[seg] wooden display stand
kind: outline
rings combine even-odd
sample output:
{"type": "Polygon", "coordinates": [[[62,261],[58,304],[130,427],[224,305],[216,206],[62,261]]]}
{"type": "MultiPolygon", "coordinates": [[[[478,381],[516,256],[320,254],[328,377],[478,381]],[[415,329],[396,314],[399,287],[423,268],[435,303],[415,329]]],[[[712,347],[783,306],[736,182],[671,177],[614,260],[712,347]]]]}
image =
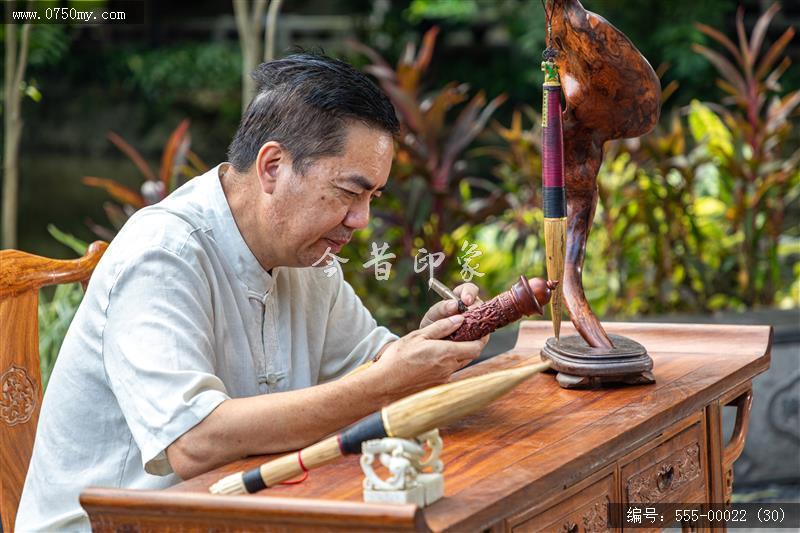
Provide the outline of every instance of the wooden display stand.
{"type": "MultiPolygon", "coordinates": [[[[482,411],[443,428],[446,497],[424,509],[411,505],[370,504],[362,502],[362,472],[355,456],[310,472],[308,479],[299,485],[280,486],[247,496],[213,496],[207,488],[224,475],[261,464],[265,457],[241,460],[163,491],[147,491],[89,488],[80,496],[95,531],[171,530],[352,531],[370,530],[463,531],[604,531],[609,528],[608,503],[665,502],[730,502],[733,463],[742,452],[747,432],[753,378],[769,368],[772,330],[765,326],[704,326],[669,324],[606,323],[609,333],[632,337],[644,345],[654,360],[655,384],[583,391],[561,389],[552,375],[537,375],[482,411]],[[729,442],[722,442],[721,411],[725,405],[736,406],[736,426],[729,442]]],[[[522,322],[517,345],[510,351],[459,373],[457,379],[539,360],[539,352],[551,333],[551,323],[522,322]]],[[[565,325],[563,334],[575,333],[571,326],[565,325]]]]}

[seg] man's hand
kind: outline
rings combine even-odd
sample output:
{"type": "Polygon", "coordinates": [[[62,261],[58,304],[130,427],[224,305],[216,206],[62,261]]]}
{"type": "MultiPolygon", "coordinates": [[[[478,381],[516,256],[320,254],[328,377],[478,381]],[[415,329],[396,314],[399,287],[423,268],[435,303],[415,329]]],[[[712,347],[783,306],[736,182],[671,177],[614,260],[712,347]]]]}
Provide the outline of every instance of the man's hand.
{"type": "MultiPolygon", "coordinates": [[[[458,305],[456,300],[444,300],[433,305],[426,313],[420,323],[420,328],[424,328],[433,322],[439,319],[455,315],[458,311],[458,305]]],[[[453,291],[469,308],[473,308],[482,304],[483,302],[478,296],[479,289],[474,283],[465,283],[456,287],[453,291]]],[[[481,349],[485,346],[489,339],[489,334],[479,340],[482,344],[481,349]]]]}
{"type": "MultiPolygon", "coordinates": [[[[431,306],[422,319],[419,325],[421,329],[440,319],[454,315],[458,312],[457,300],[443,300],[431,306]]],[[[465,283],[456,287],[453,291],[469,308],[483,303],[478,296],[479,290],[475,284],[471,283],[465,283]]]]}
{"type": "Polygon", "coordinates": [[[474,341],[456,342],[441,339],[454,332],[463,322],[463,315],[456,314],[436,321],[389,344],[376,364],[366,370],[373,373],[380,372],[382,376],[375,378],[385,386],[387,396],[391,401],[426,388],[445,383],[453,372],[465,366],[479,355],[485,343],[483,339],[474,341]]]}

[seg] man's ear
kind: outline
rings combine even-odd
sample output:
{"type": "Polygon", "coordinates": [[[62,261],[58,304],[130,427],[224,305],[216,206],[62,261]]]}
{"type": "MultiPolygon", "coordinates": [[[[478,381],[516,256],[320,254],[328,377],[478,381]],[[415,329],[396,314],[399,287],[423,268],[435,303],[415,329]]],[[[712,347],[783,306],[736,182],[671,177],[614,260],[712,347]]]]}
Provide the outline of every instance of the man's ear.
{"type": "Polygon", "coordinates": [[[272,194],[275,189],[276,184],[280,175],[286,172],[287,168],[291,168],[291,159],[285,149],[277,141],[270,141],[261,146],[255,162],[256,173],[262,190],[268,194],[272,194]]]}

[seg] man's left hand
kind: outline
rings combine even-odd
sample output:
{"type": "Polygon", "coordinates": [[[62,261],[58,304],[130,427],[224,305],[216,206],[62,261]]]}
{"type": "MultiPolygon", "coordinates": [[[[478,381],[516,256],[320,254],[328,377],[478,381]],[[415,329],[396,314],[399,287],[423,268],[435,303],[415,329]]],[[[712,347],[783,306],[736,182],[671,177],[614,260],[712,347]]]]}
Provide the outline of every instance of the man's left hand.
{"type": "MultiPolygon", "coordinates": [[[[458,313],[458,302],[455,300],[443,300],[431,306],[422,319],[420,323],[420,329],[421,329],[440,319],[454,315],[458,313]]],[[[470,309],[480,305],[484,302],[478,297],[479,289],[474,283],[465,283],[456,287],[453,291],[470,309]]],[[[489,334],[481,339],[484,345],[488,342],[489,334]]]]}

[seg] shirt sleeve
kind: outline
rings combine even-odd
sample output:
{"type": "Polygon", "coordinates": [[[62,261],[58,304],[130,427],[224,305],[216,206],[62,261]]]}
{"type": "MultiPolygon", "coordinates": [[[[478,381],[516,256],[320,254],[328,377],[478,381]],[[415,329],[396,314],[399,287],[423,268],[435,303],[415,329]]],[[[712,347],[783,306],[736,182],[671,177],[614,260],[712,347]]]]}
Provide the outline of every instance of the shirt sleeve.
{"type": "Polygon", "coordinates": [[[335,291],[326,326],[326,333],[320,369],[320,383],[341,377],[372,358],[387,343],[399,338],[384,326],[379,326],[371,314],[358,297],[350,284],[345,281],[340,267],[337,268],[338,290],[335,291]]]}
{"type": "Polygon", "coordinates": [[[214,374],[215,362],[213,336],[211,290],[199,258],[184,256],[155,245],[125,263],[118,272],[109,294],[103,338],[103,358],[108,381],[134,439],[141,452],[143,467],[149,474],[166,475],[173,472],[165,451],[172,442],[200,422],[228,397],[222,381],[214,374]]]}

